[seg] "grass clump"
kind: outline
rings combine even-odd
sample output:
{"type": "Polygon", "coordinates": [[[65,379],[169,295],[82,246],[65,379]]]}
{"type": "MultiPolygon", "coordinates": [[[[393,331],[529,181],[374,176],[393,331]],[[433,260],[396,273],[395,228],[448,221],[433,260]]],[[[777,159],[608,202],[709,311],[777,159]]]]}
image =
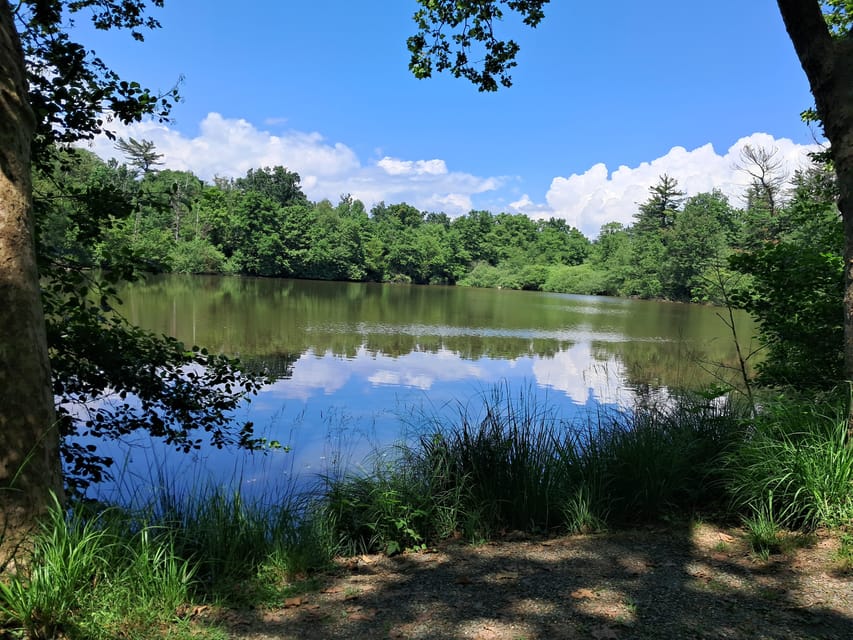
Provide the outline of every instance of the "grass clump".
{"type": "Polygon", "coordinates": [[[14,572],[0,580],[0,629],[16,630],[30,638],[221,638],[225,635],[216,628],[184,619],[197,604],[256,605],[278,601],[290,592],[293,580],[329,562],[333,549],[320,522],[305,510],[296,513],[297,504],[272,507],[262,501],[247,502],[237,493],[211,488],[180,496],[163,493],[157,504],[133,513],[116,508],[100,509],[93,505],[77,504],[67,509],[55,504],[34,541],[33,553],[14,572]]]}
{"type": "Polygon", "coordinates": [[[203,597],[230,600],[248,598],[254,601],[264,593],[274,598],[276,585],[267,579],[272,573],[288,579],[325,565],[331,558],[332,546],[326,543],[322,528],[303,506],[287,499],[282,505],[263,499],[248,501],[237,491],[212,487],[179,495],[165,492],[161,495],[153,518],[161,529],[169,532],[175,552],[178,556],[192,561],[196,569],[196,589],[203,597]]]}
{"type": "Polygon", "coordinates": [[[579,425],[562,421],[552,410],[523,393],[513,398],[499,388],[482,397],[482,407],[462,406],[453,421],[435,419],[415,444],[401,447],[391,461],[368,473],[328,481],[327,499],[336,535],[343,549],[398,551],[456,534],[478,541],[512,529],[536,533],[600,531],[610,525],[653,521],[674,513],[718,506],[721,482],[719,472],[721,456],[731,444],[739,424],[730,407],[682,397],[670,408],[598,416],[596,424],[579,425]]]}
{"type": "Polygon", "coordinates": [[[760,507],[767,496],[772,495],[776,518],[781,525],[789,528],[811,530],[819,526],[839,526],[853,521],[853,445],[847,439],[846,406],[827,412],[814,404],[780,399],[758,416],[726,461],[729,491],[736,511],[748,513],[760,507]]]}
{"type": "Polygon", "coordinates": [[[764,560],[768,559],[770,555],[781,550],[780,536],[782,529],[773,510],[772,494],[764,504],[754,505],[752,514],[743,518],[743,522],[752,551],[759,557],[764,560]]]}
{"type": "Polygon", "coordinates": [[[846,531],[839,536],[839,548],[836,554],[836,558],[840,570],[846,572],[853,571],[853,533],[846,531]]]}
{"type": "Polygon", "coordinates": [[[179,606],[189,601],[194,578],[193,564],[176,556],[170,544],[146,526],[132,531],[117,510],[108,510],[98,516],[86,517],[83,509],[72,511],[69,516],[57,503],[51,510],[34,542],[33,554],[16,573],[0,583],[0,616],[5,627],[18,628],[31,638],[110,638],[118,636],[146,637],[174,619],[179,606]]]}

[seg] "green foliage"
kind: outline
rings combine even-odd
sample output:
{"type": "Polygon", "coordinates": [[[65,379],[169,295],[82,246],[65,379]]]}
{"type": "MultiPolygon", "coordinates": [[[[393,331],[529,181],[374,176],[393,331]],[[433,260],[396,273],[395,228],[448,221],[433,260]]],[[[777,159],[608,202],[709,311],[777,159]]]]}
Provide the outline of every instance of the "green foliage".
{"type": "Polygon", "coordinates": [[[608,513],[608,522],[623,524],[652,520],[674,513],[689,513],[695,510],[713,511],[721,508],[719,488],[722,480],[718,470],[723,455],[732,444],[738,433],[738,410],[729,404],[718,405],[701,397],[684,396],[665,406],[651,405],[638,407],[629,419],[604,420],[590,429],[581,445],[582,476],[597,500],[595,513],[608,513]]]}
{"type": "MultiPolygon", "coordinates": [[[[48,271],[42,288],[55,393],[58,398],[62,432],[66,436],[113,438],[142,430],[185,452],[200,447],[203,433],[213,445],[220,447],[230,444],[252,447],[259,445],[253,436],[251,423],[234,426],[232,413],[248,395],[259,389],[263,378],[242,373],[236,360],[195,347],[188,350],[180,341],[143,331],[112,311],[117,298],[111,284],[76,271],[48,271]],[[119,401],[106,401],[107,395],[119,401]]],[[[112,460],[96,455],[94,446],[66,439],[63,444],[63,454],[68,470],[67,482],[73,487],[83,487],[88,481],[101,479],[112,460]]]]}
{"type": "Polygon", "coordinates": [[[678,190],[677,180],[663,173],[659,178],[658,182],[649,189],[650,195],[648,200],[640,205],[635,217],[634,232],[639,235],[658,233],[671,229],[675,224],[684,194],[678,190]]]}
{"type": "Polygon", "coordinates": [[[79,151],[58,158],[38,181],[40,232],[45,247],[60,259],[112,269],[114,263],[190,273],[206,272],[317,279],[460,285],[589,294],[608,294],[718,303],[732,300],[758,317],[767,356],[760,368],[761,381],[775,385],[828,386],[840,379],[840,250],[842,239],[835,201],[837,194],[831,172],[819,166],[794,175],[790,200],[782,204],[781,184],[773,183],[771,207],[766,183],[753,185],[747,211],[736,211],[719,192],[701,193],[684,200],[675,179],[665,175],[650,190],[649,199],[638,207],[634,225],[604,224],[594,245],[563,220],[534,221],[523,215],[475,211],[451,221],[445,214],[427,214],[406,203],[375,205],[369,217],[361,202],[345,195],[336,206],[328,201],[308,203],[300,190],[298,175],[282,167],[249,171],[246,177],[205,186],[189,173],[150,170],[139,180],[127,167],[105,164],[79,151]],[[743,275],[733,296],[721,296],[719,282],[736,280],[735,272],[743,275]]]}
{"type": "Polygon", "coordinates": [[[628,264],[625,268],[623,281],[619,284],[619,294],[624,295],[637,296],[643,298],[659,298],[664,296],[665,290],[662,274],[666,256],[666,247],[661,236],[654,233],[646,233],[639,235],[633,235],[630,247],[630,251],[628,264]]]}
{"type": "Polygon", "coordinates": [[[132,247],[120,245],[99,257],[100,272],[90,270],[98,253],[89,253],[88,247],[102,243],[119,224],[130,226],[140,208],[133,206],[135,183],[118,167],[92,161],[92,173],[78,173],[73,167],[75,159],[93,160],[83,152],[56,153],[51,170],[40,173],[36,204],[39,262],[49,352],[63,440],[62,454],[66,464],[68,484],[75,490],[103,477],[112,460],[98,455],[93,444],[83,445],[69,436],[116,438],[141,429],[186,452],[199,446],[205,437],[215,445],[237,444],[250,447],[259,445],[252,435],[252,424],[234,425],[232,412],[264,382],[260,376],[243,374],[236,361],[195,347],[191,349],[173,339],[143,331],[117,314],[116,282],[138,278],[143,261],[132,247]],[[94,217],[115,202],[111,226],[105,229],[94,217]]]}
{"type": "Polygon", "coordinates": [[[475,264],[469,273],[459,281],[459,285],[484,288],[503,288],[504,274],[502,270],[487,263],[480,262],[475,264]]]}
{"type": "Polygon", "coordinates": [[[159,95],[135,82],[123,80],[90,50],[74,41],[65,27],[69,19],[79,19],[82,11],[90,13],[91,23],[98,29],[127,29],[135,40],[143,41],[143,31],[159,27],[157,20],[146,13],[150,7],[163,7],[163,0],[76,0],[72,2],[24,0],[16,4],[14,8],[26,60],[29,90],[28,101],[37,117],[34,144],[36,163],[57,143],[65,144],[90,138],[106,129],[103,114],[108,113],[123,123],[137,122],[145,116],[153,116],[162,122],[167,118],[173,103],[180,98],[176,87],[159,95]]]}
{"type": "Polygon", "coordinates": [[[455,419],[428,418],[419,441],[365,474],[330,482],[327,498],[333,517],[333,525],[342,548],[350,551],[399,549],[432,542],[457,532],[473,540],[488,538],[499,531],[515,529],[536,532],[553,530],[594,531],[615,524],[635,524],[700,510],[716,512],[726,508],[721,459],[737,441],[740,431],[739,413],[730,405],[714,405],[702,398],[681,398],[671,406],[639,408],[633,414],[602,416],[586,425],[567,425],[552,410],[522,394],[510,398],[501,388],[483,396],[481,407],[463,406],[455,419]]]}
{"type": "Polygon", "coordinates": [[[756,316],[759,322],[759,339],[767,347],[764,360],[758,364],[759,378],[764,384],[800,388],[826,388],[834,386],[843,378],[843,352],[840,346],[843,339],[843,261],[840,255],[789,243],[778,243],[752,253],[733,256],[730,262],[734,268],[751,276],[752,288],[737,293],[734,300],[756,316]]]}
{"type": "Polygon", "coordinates": [[[85,639],[183,637],[182,626],[187,626],[186,637],[198,637],[199,630],[177,618],[203,601],[239,605],[278,602],[289,593],[296,576],[328,566],[333,550],[328,530],[306,505],[281,494],[278,502],[244,501],[239,494],[209,487],[198,487],[195,493],[177,496],[164,487],[156,502],[137,512],[75,502],[67,509],[54,505],[34,542],[33,552],[0,582],[0,630],[20,630],[28,637],[85,639]]]}
{"type": "Polygon", "coordinates": [[[795,176],[793,198],[775,222],[779,232],[778,238],[753,250],[732,255],[729,262],[733,268],[750,277],[733,296],[734,301],[748,310],[757,318],[760,328],[759,338],[766,347],[764,360],[759,365],[759,380],[765,384],[798,388],[831,388],[843,379],[843,304],[844,288],[841,223],[835,203],[835,185],[826,167],[817,167],[795,176]]]}
{"type": "Polygon", "coordinates": [[[161,626],[172,619],[179,606],[190,601],[190,590],[194,582],[193,569],[188,561],[177,558],[167,538],[158,537],[156,531],[148,527],[128,528],[117,511],[107,511],[97,516],[86,517],[86,509],[75,509],[67,519],[65,510],[55,503],[35,540],[32,556],[19,571],[0,583],[0,612],[7,628],[19,628],[32,638],[113,638],[131,628],[141,636],[157,634],[161,626]]]}
{"type": "MultiPolygon", "coordinates": [[[[823,415],[812,399],[785,401],[779,399],[757,418],[746,438],[725,458],[732,498],[738,511],[759,511],[768,506],[768,496],[772,496],[773,519],[784,526],[812,528],[823,525],[836,525],[848,522],[853,518],[853,450],[847,441],[845,403],[841,403],[836,414],[823,415]]],[[[829,398],[828,405],[836,404],[829,398]]]]}
{"type": "Polygon", "coordinates": [[[409,68],[417,78],[429,78],[434,68],[438,72],[449,70],[454,76],[467,78],[481,91],[496,91],[499,83],[507,88],[512,84],[509,70],[516,65],[515,59],[520,47],[512,40],[500,40],[495,35],[495,27],[503,17],[503,5],[519,14],[526,25],[536,27],[544,16],[544,6],[549,0],[515,0],[484,3],[470,0],[417,0],[422,7],[413,15],[419,32],[407,39],[407,43],[411,56],[409,68]]]}
{"type": "Polygon", "coordinates": [[[781,548],[780,540],[781,528],[773,509],[773,498],[772,493],[768,495],[767,500],[759,505],[752,505],[753,513],[743,518],[743,522],[747,533],[747,538],[754,553],[765,560],[772,554],[778,552],[781,548]]]}
{"type": "Polygon", "coordinates": [[[182,240],[175,244],[170,251],[169,260],[172,272],[191,274],[222,273],[225,269],[225,257],[218,249],[203,238],[197,237],[190,240],[182,240]]]}
{"type": "Polygon", "coordinates": [[[589,263],[575,266],[558,266],[550,268],[546,278],[541,288],[543,291],[584,295],[596,295],[608,292],[607,283],[607,272],[599,269],[589,263]]]}
{"type": "Polygon", "coordinates": [[[196,592],[203,597],[230,600],[251,599],[266,591],[274,590],[277,585],[264,585],[261,577],[264,572],[278,573],[288,579],[300,573],[324,567],[331,559],[332,547],[323,528],[302,503],[290,494],[278,495],[275,500],[260,498],[246,501],[239,492],[211,486],[196,487],[192,491],[178,494],[166,486],[159,494],[148,519],[168,533],[173,555],[193,563],[196,592]]]}
{"type": "Polygon", "coordinates": [[[540,264],[556,265],[560,264],[569,266],[582,264],[590,252],[590,242],[581,232],[567,224],[565,220],[551,217],[547,222],[540,222],[537,226],[537,235],[530,258],[540,264]]]}
{"type": "Polygon", "coordinates": [[[853,533],[846,532],[840,535],[839,544],[839,548],[836,554],[837,561],[840,567],[843,571],[849,571],[853,570],[853,533]]]}
{"type": "Polygon", "coordinates": [[[725,197],[718,191],[695,195],[686,201],[673,226],[667,242],[667,251],[662,276],[667,297],[678,300],[694,300],[703,284],[706,273],[715,266],[723,264],[729,252],[728,236],[733,230],[733,211],[725,197]]]}
{"type": "Polygon", "coordinates": [[[154,142],[147,140],[137,140],[130,136],[127,140],[119,138],[115,145],[116,150],[123,152],[129,164],[145,174],[152,170],[153,167],[164,164],[161,161],[163,155],[156,152],[154,142]]]}
{"type": "Polygon", "coordinates": [[[822,7],[825,19],[834,37],[838,38],[842,38],[850,32],[853,21],[853,0],[821,0],[822,7]]]}
{"type": "Polygon", "coordinates": [[[245,192],[254,192],[266,197],[283,207],[308,204],[308,200],[302,191],[300,184],[300,177],[298,173],[292,172],[281,166],[276,166],[272,168],[266,167],[256,170],[250,168],[245,177],[234,180],[232,188],[245,192]]]}
{"type": "Polygon", "coordinates": [[[433,531],[429,528],[430,496],[418,481],[401,468],[393,468],[378,463],[369,476],[349,476],[342,479],[329,479],[325,498],[327,515],[333,527],[340,551],[349,555],[360,553],[380,552],[391,555],[420,546],[428,535],[432,538],[433,531]]]}

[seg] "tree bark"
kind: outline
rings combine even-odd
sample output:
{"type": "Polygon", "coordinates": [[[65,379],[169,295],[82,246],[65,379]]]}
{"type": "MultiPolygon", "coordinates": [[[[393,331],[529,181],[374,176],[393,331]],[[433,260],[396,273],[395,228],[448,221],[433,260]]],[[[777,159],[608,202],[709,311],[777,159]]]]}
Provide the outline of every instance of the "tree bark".
{"type": "MultiPolygon", "coordinates": [[[[831,155],[837,176],[840,195],[838,205],[842,217],[845,241],[844,253],[845,267],[844,324],[844,372],[848,384],[853,382],[853,34],[833,39],[824,20],[819,0],[777,0],[787,30],[809,82],[824,129],[825,134],[831,146],[831,155]]],[[[853,402],[851,402],[848,424],[848,439],[853,441],[853,402]]]]}
{"type": "Polygon", "coordinates": [[[24,58],[8,0],[0,0],[0,567],[24,542],[49,503],[51,490],[61,496],[61,469],[58,452],[60,435],[56,424],[44,320],[36,262],[31,186],[30,152],[35,120],[28,103],[24,58]]]}

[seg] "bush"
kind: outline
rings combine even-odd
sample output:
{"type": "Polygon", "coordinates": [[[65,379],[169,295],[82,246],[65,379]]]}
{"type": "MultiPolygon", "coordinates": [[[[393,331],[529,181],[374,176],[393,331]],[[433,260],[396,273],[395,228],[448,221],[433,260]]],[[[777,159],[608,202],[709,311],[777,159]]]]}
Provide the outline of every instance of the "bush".
{"type": "Polygon", "coordinates": [[[542,285],[542,290],[550,292],[584,295],[597,295],[607,293],[607,273],[587,264],[571,266],[556,266],[550,268],[547,277],[542,285]]]}

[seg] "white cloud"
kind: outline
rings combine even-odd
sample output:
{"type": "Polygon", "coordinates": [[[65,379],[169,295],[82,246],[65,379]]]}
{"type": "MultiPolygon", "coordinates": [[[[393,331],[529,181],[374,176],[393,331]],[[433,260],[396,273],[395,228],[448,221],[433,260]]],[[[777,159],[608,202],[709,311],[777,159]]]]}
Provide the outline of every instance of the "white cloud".
{"type": "Polygon", "coordinates": [[[582,174],[554,178],[545,197],[547,205],[535,203],[526,195],[509,206],[513,209],[535,217],[562,217],[589,236],[596,235],[602,224],[613,221],[630,224],[638,204],[648,199],[648,189],[658,181],[659,176],[665,173],[677,180],[681,190],[691,195],[717,188],[729,197],[732,203],[737,204],[748,182],[748,176],[737,167],[744,144],[778,150],[778,155],[789,174],[807,162],[807,152],[817,149],[817,145],[799,145],[788,139],[775,139],[766,133],[758,133],[737,140],[723,155],[718,154],[710,143],[689,151],[682,147],[674,147],[665,155],[635,167],[621,166],[612,172],[602,163],[595,164],[582,174]]]}
{"type": "Polygon", "coordinates": [[[539,386],[549,387],[563,392],[576,403],[583,404],[592,399],[600,403],[613,403],[628,407],[631,393],[624,384],[625,373],[624,368],[618,360],[612,357],[606,361],[599,361],[594,357],[590,342],[581,342],[550,357],[533,356],[533,373],[539,386]]]}
{"type": "Polygon", "coordinates": [[[319,394],[332,395],[354,379],[367,381],[376,386],[405,386],[428,391],[436,382],[451,382],[484,379],[487,373],[480,364],[473,363],[450,351],[442,350],[437,353],[422,353],[417,351],[398,357],[371,354],[365,347],[360,347],[355,358],[348,359],[345,366],[332,353],[316,354],[310,350],[300,356],[293,365],[291,378],[277,381],[267,388],[266,394],[284,398],[305,400],[319,394]]]}
{"type": "MultiPolygon", "coordinates": [[[[451,215],[465,214],[472,208],[471,195],[499,189],[504,180],[494,177],[482,177],[450,170],[443,159],[408,160],[384,156],[376,162],[364,165],[351,148],[341,143],[330,143],[320,133],[291,131],[278,135],[259,129],[244,119],[226,118],[217,113],[209,113],[200,124],[198,134],[191,138],[164,125],[149,121],[125,126],[113,121],[111,127],[117,136],[151,140],[162,155],[166,167],[177,170],[187,170],[210,182],[215,176],[236,177],[244,175],[249,169],[280,165],[299,173],[305,193],[312,201],[327,198],[335,203],[342,194],[349,194],[363,201],[368,208],[379,201],[396,202],[405,201],[422,210],[442,210],[451,215]]],[[[101,135],[90,146],[100,157],[122,159],[113,142],[101,135]]],[[[267,121],[271,125],[281,119],[267,121]]]]}
{"type": "MultiPolygon", "coordinates": [[[[209,181],[215,176],[232,177],[242,176],[251,168],[281,165],[301,174],[303,191],[312,201],[327,198],[335,203],[343,193],[361,200],[369,208],[380,201],[392,203],[407,202],[424,211],[443,211],[453,217],[483,206],[480,194],[490,193],[489,206],[496,214],[502,209],[524,213],[534,218],[561,217],[591,237],[597,234],[602,224],[613,221],[630,224],[638,204],[648,199],[648,190],[664,172],[677,180],[681,189],[691,195],[718,187],[737,205],[749,179],[736,167],[744,144],[767,148],[776,148],[789,173],[805,162],[807,151],[817,148],[758,133],[739,139],[721,156],[710,143],[691,150],[674,146],[667,154],[634,167],[621,166],[612,171],[599,162],[582,173],[555,177],[544,197],[525,193],[513,201],[502,189],[514,180],[504,177],[485,177],[449,169],[445,161],[438,158],[412,160],[394,157],[375,150],[379,160],[363,162],[347,144],[330,142],[317,132],[288,131],[277,136],[243,119],[226,118],[217,113],[209,113],[200,124],[196,136],[188,136],[153,121],[124,126],[112,122],[116,135],[154,141],[168,168],[191,171],[209,181]]],[[[101,136],[92,143],[92,150],[102,157],[122,159],[111,141],[101,136]]],[[[268,121],[269,125],[282,121],[278,118],[268,121]]]]}
{"type": "Polygon", "coordinates": [[[406,161],[386,156],[377,162],[377,165],[390,175],[444,175],[448,173],[447,165],[443,160],[437,159],[430,160],[406,161]]]}

